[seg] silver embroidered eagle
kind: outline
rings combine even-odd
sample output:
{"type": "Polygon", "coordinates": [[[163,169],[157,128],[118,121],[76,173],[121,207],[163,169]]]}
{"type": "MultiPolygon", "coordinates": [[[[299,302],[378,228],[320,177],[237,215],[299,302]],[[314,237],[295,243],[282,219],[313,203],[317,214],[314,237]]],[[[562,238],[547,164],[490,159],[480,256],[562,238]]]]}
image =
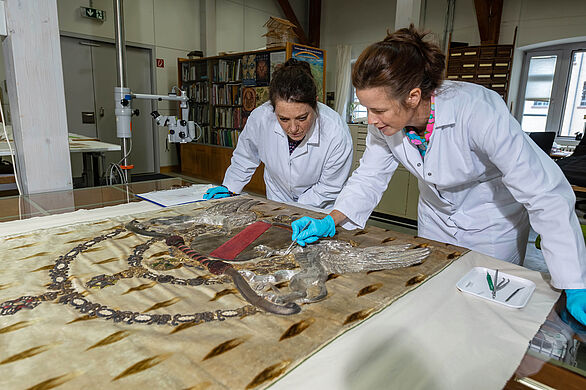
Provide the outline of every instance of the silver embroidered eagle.
{"type": "MultiPolygon", "coordinates": [[[[255,248],[259,258],[273,258],[281,256],[293,256],[299,267],[292,269],[281,269],[269,274],[257,275],[253,271],[245,269],[238,271],[258,294],[273,302],[281,304],[292,302],[299,303],[312,303],[323,299],[327,296],[326,281],[329,274],[342,274],[407,267],[422,263],[432,251],[426,247],[412,248],[411,244],[366,247],[358,248],[345,241],[333,239],[326,239],[303,247],[296,247],[289,255],[285,254],[286,248],[274,248],[264,245],[259,245],[255,248]],[[288,281],[286,288],[278,287],[288,281]]],[[[133,221],[135,225],[127,226],[135,231],[139,230],[155,232],[163,234],[181,234],[193,236],[206,233],[229,234],[231,230],[241,228],[258,220],[258,214],[249,209],[260,201],[240,197],[235,199],[223,200],[192,216],[186,215],[156,218],[141,223],[133,221]]]]}

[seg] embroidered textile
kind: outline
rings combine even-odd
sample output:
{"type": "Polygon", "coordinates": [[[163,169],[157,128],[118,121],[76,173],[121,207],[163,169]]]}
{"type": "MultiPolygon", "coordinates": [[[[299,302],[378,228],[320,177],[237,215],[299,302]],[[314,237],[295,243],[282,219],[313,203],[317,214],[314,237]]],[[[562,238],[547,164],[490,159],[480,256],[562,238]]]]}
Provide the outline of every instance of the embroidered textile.
{"type": "MultiPolygon", "coordinates": [[[[211,206],[224,204],[231,198],[166,208],[159,211],[43,230],[1,238],[0,243],[0,336],[0,374],[5,388],[51,388],[62,384],[64,388],[152,388],[259,389],[267,387],[330,341],[374,314],[440,271],[466,251],[461,248],[373,227],[357,231],[340,231],[333,239],[366,252],[370,247],[406,244],[413,249],[429,248],[431,253],[423,263],[393,270],[327,275],[327,296],[318,302],[302,305],[299,314],[284,316],[263,312],[243,299],[230,278],[223,274],[215,275],[162,239],[137,234],[126,227],[133,218],[140,223],[156,218],[160,221],[184,221],[181,227],[186,244],[206,256],[244,229],[227,229],[236,219],[239,227],[259,220],[273,224],[230,264],[242,274],[251,273],[257,276],[296,272],[303,267],[294,256],[267,253],[254,248],[264,244],[283,249],[289,245],[290,232],[275,224],[287,225],[302,214],[321,215],[262,199],[247,211],[223,220],[215,217],[191,226],[192,216],[211,206]]],[[[286,290],[291,280],[274,283],[274,289],[286,290]]]]}

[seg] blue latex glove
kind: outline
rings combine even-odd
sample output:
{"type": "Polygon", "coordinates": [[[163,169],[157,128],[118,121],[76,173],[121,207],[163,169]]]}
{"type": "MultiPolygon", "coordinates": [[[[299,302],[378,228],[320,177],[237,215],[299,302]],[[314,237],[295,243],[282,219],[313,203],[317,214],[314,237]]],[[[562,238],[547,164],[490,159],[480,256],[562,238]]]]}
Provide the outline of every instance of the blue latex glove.
{"type": "Polygon", "coordinates": [[[322,219],[316,219],[308,217],[303,217],[295,221],[291,224],[293,232],[292,237],[292,241],[297,241],[298,245],[304,246],[308,243],[312,243],[323,237],[331,237],[336,233],[335,224],[333,218],[329,215],[322,219]],[[305,230],[302,229],[309,223],[309,224],[305,230]]]}
{"type": "Polygon", "coordinates": [[[586,326],[586,289],[565,289],[567,299],[566,302],[566,307],[572,316],[582,324],[586,326]]]}
{"type": "Polygon", "coordinates": [[[207,200],[214,199],[218,199],[236,195],[236,194],[229,191],[226,187],[222,186],[219,186],[208,189],[206,192],[203,196],[203,199],[207,200]]]}

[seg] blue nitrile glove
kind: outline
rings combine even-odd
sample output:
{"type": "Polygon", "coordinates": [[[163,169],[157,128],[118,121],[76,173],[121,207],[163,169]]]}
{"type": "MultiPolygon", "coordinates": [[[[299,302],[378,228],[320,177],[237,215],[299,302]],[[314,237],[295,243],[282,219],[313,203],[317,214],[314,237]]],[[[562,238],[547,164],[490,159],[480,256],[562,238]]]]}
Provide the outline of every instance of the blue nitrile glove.
{"type": "Polygon", "coordinates": [[[303,217],[295,221],[291,224],[293,232],[292,237],[292,241],[297,241],[298,245],[304,246],[308,243],[312,243],[323,237],[332,237],[336,232],[335,223],[332,217],[329,215],[322,219],[318,219],[307,217],[303,217]],[[309,223],[309,224],[305,230],[302,229],[309,223]]]}
{"type": "Polygon", "coordinates": [[[205,194],[203,195],[203,199],[207,200],[214,199],[218,199],[228,197],[236,194],[229,191],[226,187],[222,186],[216,186],[218,187],[213,187],[207,190],[205,194]]]}
{"type": "Polygon", "coordinates": [[[586,326],[586,289],[565,289],[567,299],[566,302],[566,307],[572,316],[582,324],[586,326]]]}

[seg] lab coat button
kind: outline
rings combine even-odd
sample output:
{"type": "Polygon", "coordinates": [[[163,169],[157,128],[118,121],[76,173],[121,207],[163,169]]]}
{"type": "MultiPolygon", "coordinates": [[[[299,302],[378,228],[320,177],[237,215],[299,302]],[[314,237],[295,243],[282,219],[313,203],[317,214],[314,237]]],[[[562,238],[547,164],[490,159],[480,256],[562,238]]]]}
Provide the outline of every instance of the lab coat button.
{"type": "Polygon", "coordinates": [[[417,163],[417,167],[420,167],[422,164],[421,163],[417,163]]]}
{"type": "Polygon", "coordinates": [[[428,172],[427,175],[430,176],[433,174],[430,172],[428,172]]]}

